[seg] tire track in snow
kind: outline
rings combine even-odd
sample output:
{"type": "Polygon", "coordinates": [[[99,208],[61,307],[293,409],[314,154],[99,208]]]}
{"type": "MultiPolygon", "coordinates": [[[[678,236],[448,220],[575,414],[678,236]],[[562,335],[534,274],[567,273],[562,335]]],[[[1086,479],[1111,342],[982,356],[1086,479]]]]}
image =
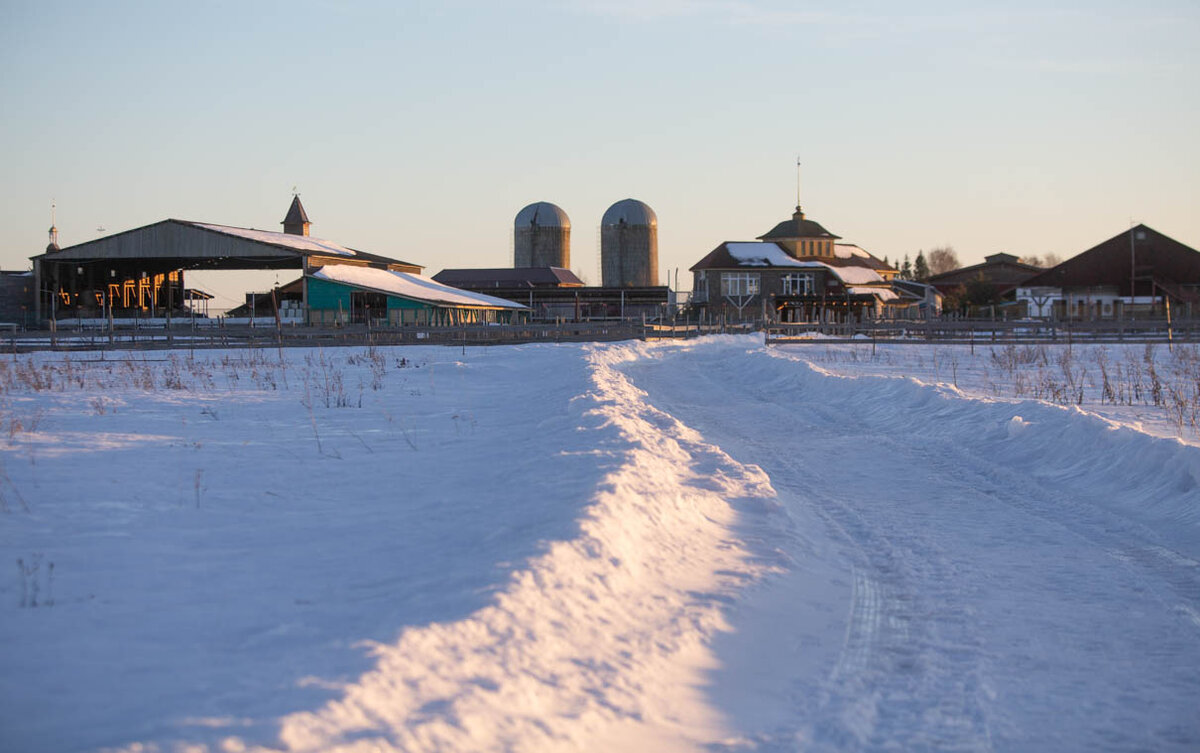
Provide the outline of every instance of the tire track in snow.
{"type": "Polygon", "coordinates": [[[861,570],[856,568],[853,572],[853,590],[852,601],[848,618],[845,637],[837,665],[831,675],[831,680],[835,682],[859,675],[868,669],[881,626],[883,609],[879,586],[861,570]]]}
{"type": "MultiPolygon", "coordinates": [[[[836,539],[846,543],[855,574],[842,654],[831,675],[796,678],[796,719],[756,738],[760,750],[993,749],[1057,749],[1084,744],[1101,749],[1191,749],[1200,739],[1194,714],[1184,710],[1200,686],[1179,658],[1200,659],[1195,637],[1196,567],[1160,535],[1171,526],[1147,526],[1172,514],[1185,526],[1196,514],[1185,505],[1189,482],[1180,467],[1164,467],[1163,496],[1133,518],[1107,497],[1139,482],[1089,452],[1089,441],[1110,442],[1105,427],[1083,415],[1038,406],[975,400],[901,379],[836,377],[741,339],[664,347],[658,374],[643,362],[630,370],[653,402],[701,429],[733,456],[763,466],[789,508],[817,511],[836,539]],[[1050,432],[1046,446],[1032,449],[1013,441],[1012,412],[1022,411],[1023,441],[1050,432]],[[1113,551],[1124,552],[1125,568],[1114,562],[1113,551]]],[[[1133,442],[1141,460],[1189,460],[1168,441],[1133,442]]]]}

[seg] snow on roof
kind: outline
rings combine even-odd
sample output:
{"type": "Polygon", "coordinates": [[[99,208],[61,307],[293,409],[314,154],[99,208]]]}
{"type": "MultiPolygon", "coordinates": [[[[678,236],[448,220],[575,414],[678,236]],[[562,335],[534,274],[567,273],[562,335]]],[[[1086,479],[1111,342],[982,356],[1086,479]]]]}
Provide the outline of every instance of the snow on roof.
{"type": "Polygon", "coordinates": [[[458,306],[498,308],[517,310],[527,307],[511,301],[450,287],[420,275],[373,268],[336,264],[322,267],[312,273],[312,277],[356,286],[427,302],[458,306]]]}
{"type": "Polygon", "coordinates": [[[877,296],[883,301],[899,299],[899,295],[893,290],[889,288],[850,286],[848,288],[849,293],[857,295],[860,294],[872,294],[877,296]]]}
{"type": "MultiPolygon", "coordinates": [[[[878,283],[884,282],[883,278],[873,269],[857,265],[837,266],[818,260],[799,260],[788,254],[774,242],[728,242],[724,244],[730,256],[744,266],[808,268],[827,268],[847,285],[878,283]]],[[[843,258],[854,256],[869,257],[867,253],[856,246],[849,246],[860,253],[847,252],[843,258]]]]}
{"type": "Polygon", "coordinates": [[[724,244],[730,255],[741,264],[749,266],[798,267],[809,267],[822,266],[817,262],[800,261],[789,255],[776,244],[771,242],[729,242],[724,244]]]}
{"type": "Polygon", "coordinates": [[[866,267],[854,266],[835,266],[820,262],[819,263],[823,266],[827,267],[845,283],[849,285],[876,283],[884,282],[883,278],[874,270],[866,267]]]}
{"type": "Polygon", "coordinates": [[[863,249],[854,244],[839,243],[834,245],[835,256],[839,258],[851,258],[855,257],[866,258],[870,258],[870,254],[863,249]]]}
{"type": "Polygon", "coordinates": [[[307,236],[202,223],[190,223],[196,226],[224,234],[264,243],[291,248],[301,252],[331,254],[341,256],[358,256],[356,251],[327,240],[307,236]]]}

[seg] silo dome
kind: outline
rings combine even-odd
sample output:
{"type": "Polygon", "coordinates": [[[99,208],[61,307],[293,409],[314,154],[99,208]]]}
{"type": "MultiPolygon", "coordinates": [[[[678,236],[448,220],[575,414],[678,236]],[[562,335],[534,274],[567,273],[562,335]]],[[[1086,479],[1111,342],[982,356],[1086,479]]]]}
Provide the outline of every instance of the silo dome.
{"type": "Polygon", "coordinates": [[[643,287],[656,286],[658,281],[657,216],[647,204],[634,199],[625,199],[614,204],[604,213],[601,225],[601,266],[603,285],[607,287],[643,287]]]}
{"type": "Polygon", "coordinates": [[[633,199],[625,199],[614,204],[603,214],[602,225],[616,225],[622,223],[633,225],[645,225],[657,227],[657,218],[655,213],[646,203],[633,199]]]}
{"type": "Polygon", "coordinates": [[[542,201],[528,205],[517,213],[514,223],[514,267],[551,267],[570,268],[570,221],[565,211],[551,203],[542,201]]]}

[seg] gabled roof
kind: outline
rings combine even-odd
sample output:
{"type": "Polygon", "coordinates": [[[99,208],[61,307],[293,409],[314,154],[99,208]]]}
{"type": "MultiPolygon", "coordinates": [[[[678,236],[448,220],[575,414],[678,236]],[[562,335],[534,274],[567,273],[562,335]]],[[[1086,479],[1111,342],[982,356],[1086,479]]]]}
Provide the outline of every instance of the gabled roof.
{"type": "Polygon", "coordinates": [[[584,284],[573,272],[564,268],[548,266],[544,267],[460,269],[445,269],[433,276],[434,280],[448,285],[478,289],[490,287],[580,287],[584,284]]]}
{"type": "Polygon", "coordinates": [[[281,224],[286,225],[308,223],[310,222],[297,194],[295,195],[287,213],[281,224]]]}
{"type": "Polygon", "coordinates": [[[357,250],[323,239],[307,236],[174,219],[159,222],[106,236],[37,257],[50,261],[63,261],[105,259],[167,259],[206,260],[237,259],[242,268],[252,266],[254,260],[261,259],[277,263],[298,264],[303,257],[321,256],[343,258],[349,261],[379,265],[394,265],[422,269],[419,265],[357,250]]]}
{"type": "Polygon", "coordinates": [[[527,309],[524,305],[496,297],[460,290],[419,275],[373,268],[336,264],[319,268],[309,273],[309,277],[325,280],[427,303],[457,307],[517,310],[527,309]]]}
{"type": "Polygon", "coordinates": [[[791,219],[779,223],[764,235],[758,236],[759,240],[770,241],[788,239],[838,239],[842,237],[831,233],[818,223],[807,219],[798,205],[791,219]]]}
{"type": "Polygon", "coordinates": [[[834,248],[836,258],[846,260],[854,264],[868,267],[875,270],[885,270],[891,272],[898,272],[895,268],[879,259],[855,244],[843,243],[835,243],[834,248]]]}
{"type": "Polygon", "coordinates": [[[831,257],[798,259],[788,254],[784,248],[773,242],[724,242],[691,268],[689,272],[711,269],[721,270],[781,268],[819,270],[828,270],[846,284],[859,284],[884,283],[882,276],[869,265],[858,263],[858,257],[831,257]]]}
{"type": "Polygon", "coordinates": [[[722,269],[784,267],[813,268],[822,266],[814,261],[802,261],[792,256],[775,242],[724,242],[688,270],[695,271],[706,269],[722,269]]]}
{"type": "Polygon", "coordinates": [[[1041,268],[1021,262],[1015,255],[1001,253],[985,256],[985,262],[941,273],[928,278],[928,282],[944,290],[980,279],[997,287],[997,292],[1002,295],[1019,285],[1023,285],[1029,278],[1041,272],[1041,268]]]}
{"type": "Polygon", "coordinates": [[[1021,287],[1043,287],[1072,288],[1106,286],[1118,286],[1121,295],[1130,295],[1131,276],[1138,279],[1138,294],[1148,293],[1151,279],[1157,284],[1173,287],[1180,285],[1200,285],[1200,252],[1181,243],[1143,224],[1139,224],[1069,259],[1022,282],[1021,287]]]}

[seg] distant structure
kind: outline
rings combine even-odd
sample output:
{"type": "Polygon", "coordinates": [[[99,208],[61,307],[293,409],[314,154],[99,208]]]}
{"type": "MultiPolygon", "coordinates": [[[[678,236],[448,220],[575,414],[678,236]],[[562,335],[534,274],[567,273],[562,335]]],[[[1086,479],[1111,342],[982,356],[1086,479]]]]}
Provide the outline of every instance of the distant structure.
{"type": "Polygon", "coordinates": [[[310,235],[310,222],[297,194],[294,194],[294,198],[284,219],[281,224],[285,227],[283,231],[285,234],[305,236],[306,237],[310,235]]]}
{"type": "Polygon", "coordinates": [[[777,243],[795,258],[813,257],[818,258],[834,258],[836,241],[842,238],[830,232],[817,222],[806,218],[801,206],[797,205],[791,219],[779,223],[764,235],[758,236],[758,240],[777,243]]]}
{"type": "Polygon", "coordinates": [[[566,269],[570,268],[570,234],[571,226],[568,216],[560,207],[548,202],[541,201],[528,205],[519,211],[514,222],[514,268],[552,267],[566,269]]]}
{"type": "Polygon", "coordinates": [[[49,242],[46,248],[46,253],[51,253],[59,251],[60,247],[58,243],[58,232],[55,219],[55,212],[56,208],[53,202],[51,207],[52,223],[49,231],[49,242]]]}
{"type": "Polygon", "coordinates": [[[1016,289],[1016,301],[1025,305],[1027,317],[1062,320],[1087,320],[1164,317],[1173,309],[1176,317],[1189,319],[1200,313],[1200,252],[1143,224],[1139,224],[1083,252],[1020,282],[1016,289]]]}
{"type": "Polygon", "coordinates": [[[604,213],[601,224],[601,262],[602,284],[605,288],[652,287],[658,285],[658,256],[657,217],[653,210],[643,202],[632,199],[625,199],[614,204],[604,213]]]}
{"type": "Polygon", "coordinates": [[[918,283],[894,284],[897,271],[855,244],[837,242],[842,238],[807,217],[798,204],[793,214],[753,242],[725,241],[689,269],[695,274],[691,304],[697,311],[741,318],[772,318],[782,323],[854,321],[883,318],[923,318],[940,313],[941,295],[932,287],[918,283]]]}

